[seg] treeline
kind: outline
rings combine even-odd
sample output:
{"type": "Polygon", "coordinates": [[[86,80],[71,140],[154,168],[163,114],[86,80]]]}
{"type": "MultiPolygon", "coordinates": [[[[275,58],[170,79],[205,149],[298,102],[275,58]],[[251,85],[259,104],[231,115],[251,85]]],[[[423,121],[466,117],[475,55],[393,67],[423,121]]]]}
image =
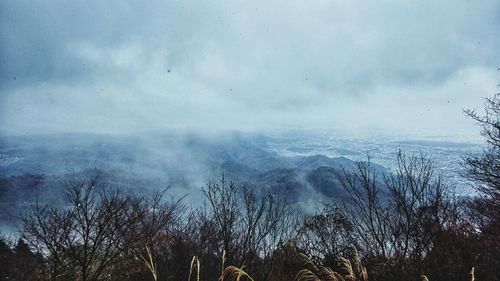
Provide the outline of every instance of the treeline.
{"type": "Polygon", "coordinates": [[[259,196],[255,191],[222,179],[202,187],[203,207],[192,209],[185,201],[166,198],[166,191],[144,196],[100,185],[98,176],[69,186],[64,207],[37,206],[24,217],[18,245],[8,245],[6,240],[0,241],[0,279],[5,280],[97,281],[104,280],[224,280],[252,278],[260,280],[500,280],[500,121],[500,100],[496,97],[487,101],[486,116],[479,116],[474,112],[467,113],[482,125],[488,144],[482,155],[466,157],[464,163],[468,178],[476,182],[478,196],[464,198],[456,196],[453,188],[443,183],[431,159],[423,155],[406,156],[401,153],[397,155],[397,170],[390,174],[378,174],[369,161],[358,162],[355,169],[338,170],[337,177],[347,195],[345,199],[324,205],[317,203],[318,212],[312,215],[304,215],[275,195],[259,196]]]}

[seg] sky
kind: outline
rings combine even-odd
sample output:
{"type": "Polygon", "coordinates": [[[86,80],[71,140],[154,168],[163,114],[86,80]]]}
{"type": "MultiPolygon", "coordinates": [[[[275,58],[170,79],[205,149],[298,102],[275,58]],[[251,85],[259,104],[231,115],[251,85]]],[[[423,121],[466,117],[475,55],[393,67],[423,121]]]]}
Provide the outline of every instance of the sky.
{"type": "Polygon", "coordinates": [[[236,0],[154,0],[150,1],[100,0],[1,0],[0,5],[0,136],[39,133],[127,133],[170,128],[187,128],[214,130],[336,129],[354,133],[375,132],[416,135],[448,135],[478,134],[479,128],[462,113],[465,108],[480,108],[484,100],[497,92],[500,79],[500,2],[496,0],[391,1],[285,0],[248,1],[236,0]]]}

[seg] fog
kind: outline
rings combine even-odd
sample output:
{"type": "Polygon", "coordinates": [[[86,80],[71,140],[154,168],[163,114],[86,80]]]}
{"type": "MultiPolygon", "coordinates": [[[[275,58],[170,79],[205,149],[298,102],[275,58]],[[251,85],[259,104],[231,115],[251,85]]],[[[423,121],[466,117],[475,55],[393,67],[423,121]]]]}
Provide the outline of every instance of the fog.
{"type": "Polygon", "coordinates": [[[113,1],[81,0],[77,1],[49,0],[38,1],[4,0],[0,5],[0,134],[5,136],[38,133],[82,132],[103,133],[127,133],[176,128],[212,130],[336,129],[355,133],[362,131],[420,135],[449,135],[478,134],[474,123],[463,115],[462,109],[481,106],[483,97],[494,95],[499,80],[500,6],[499,1],[378,1],[374,4],[363,1],[289,1],[113,1]]]}

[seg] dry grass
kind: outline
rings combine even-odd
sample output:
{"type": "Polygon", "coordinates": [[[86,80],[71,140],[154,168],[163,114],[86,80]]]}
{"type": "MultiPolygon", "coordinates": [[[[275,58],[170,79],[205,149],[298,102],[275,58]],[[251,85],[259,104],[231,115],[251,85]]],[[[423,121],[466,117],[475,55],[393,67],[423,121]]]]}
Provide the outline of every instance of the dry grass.
{"type": "Polygon", "coordinates": [[[344,278],[338,273],[327,267],[322,267],[318,274],[321,280],[329,281],[333,281],[344,280],[344,278]]]}
{"type": "Polygon", "coordinates": [[[197,256],[193,256],[190,266],[190,270],[189,274],[188,281],[191,281],[192,272],[195,267],[197,272],[197,276],[196,280],[199,281],[200,281],[200,261],[197,256]]]}
{"type": "MultiPolygon", "coordinates": [[[[317,266],[309,257],[301,253],[296,255],[295,260],[298,265],[303,268],[295,276],[294,281],[368,281],[368,276],[366,268],[362,265],[361,260],[356,250],[354,248],[353,255],[350,259],[342,257],[337,260],[339,272],[334,271],[328,267],[317,266]]],[[[221,258],[221,273],[218,280],[223,281],[227,279],[238,281],[245,279],[255,281],[244,269],[244,267],[229,266],[225,267],[226,258],[226,252],[224,251],[221,258]]],[[[191,281],[192,275],[195,268],[197,273],[196,281],[200,281],[200,261],[197,256],[193,256],[190,267],[188,281],[191,281]]],[[[144,259],[148,268],[153,274],[154,280],[157,281],[156,268],[150,250],[146,247],[149,259],[144,259]]],[[[475,269],[473,266],[469,274],[471,281],[475,281],[475,269]]],[[[430,281],[426,275],[421,275],[421,281],[430,281]]]]}
{"type": "Polygon", "coordinates": [[[313,272],[307,269],[304,269],[300,271],[299,272],[294,279],[294,281],[321,281],[321,279],[313,272]]]}
{"type": "Polygon", "coordinates": [[[225,268],[219,280],[223,281],[224,279],[233,277],[236,281],[240,281],[241,278],[245,278],[249,280],[254,281],[254,279],[246,273],[243,269],[244,268],[240,268],[233,266],[229,266],[225,268]]]}
{"type": "MultiPolygon", "coordinates": [[[[243,267],[240,268],[235,266],[231,266],[225,267],[226,257],[226,253],[224,250],[221,260],[221,273],[219,279],[220,281],[224,281],[226,279],[232,279],[238,281],[245,278],[249,280],[254,281],[254,279],[246,272],[245,272],[243,267]]],[[[196,281],[200,281],[201,263],[197,256],[193,256],[190,266],[190,270],[189,274],[188,281],[191,281],[194,269],[196,271],[196,281]]]]}
{"type": "Polygon", "coordinates": [[[221,279],[222,277],[221,281],[223,281],[224,271],[225,267],[226,255],[226,251],[224,250],[222,255],[221,262],[221,279]]]}
{"type": "Polygon", "coordinates": [[[147,255],[147,258],[145,257],[141,254],[140,256],[145,263],[146,266],[149,271],[152,275],[154,281],[157,281],[158,279],[156,264],[154,261],[154,259],[151,251],[149,246],[146,245],[145,247],[147,255]]]}
{"type": "Polygon", "coordinates": [[[338,264],[340,272],[344,277],[351,277],[355,278],[355,274],[352,267],[351,261],[343,257],[342,257],[338,259],[338,264]]]}
{"type": "Polygon", "coordinates": [[[296,255],[295,260],[299,266],[305,269],[307,269],[313,272],[317,272],[318,270],[317,266],[315,265],[309,257],[302,253],[300,253],[296,255]]]}
{"type": "Polygon", "coordinates": [[[295,277],[294,281],[367,281],[368,279],[366,268],[361,265],[361,261],[355,250],[352,260],[345,258],[339,258],[338,262],[339,272],[334,271],[328,267],[317,267],[310,258],[303,254],[298,254],[296,257],[297,263],[303,268],[295,277]]]}

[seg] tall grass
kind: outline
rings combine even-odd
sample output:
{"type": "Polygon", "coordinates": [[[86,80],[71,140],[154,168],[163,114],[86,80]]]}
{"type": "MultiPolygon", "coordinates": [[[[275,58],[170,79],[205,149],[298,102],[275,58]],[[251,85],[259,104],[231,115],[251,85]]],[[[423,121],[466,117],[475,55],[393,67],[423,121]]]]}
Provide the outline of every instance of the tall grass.
{"type": "Polygon", "coordinates": [[[192,261],[191,259],[190,270],[188,280],[189,281],[191,281],[191,277],[193,272],[193,269],[196,269],[197,273],[196,281],[200,281],[200,261],[197,256],[193,256],[192,261]]]}
{"type": "Polygon", "coordinates": [[[233,277],[236,281],[240,281],[241,278],[246,278],[249,280],[253,281],[255,280],[246,273],[243,269],[243,267],[239,268],[235,266],[229,266],[225,268],[222,274],[219,279],[220,280],[222,281],[227,278],[233,277]]]}
{"type": "Polygon", "coordinates": [[[475,267],[472,267],[470,273],[469,272],[470,278],[471,281],[475,281],[475,267]]]}
{"type": "MultiPolygon", "coordinates": [[[[254,280],[245,270],[244,272],[244,267],[229,266],[225,267],[226,255],[226,251],[223,251],[221,259],[221,271],[220,276],[218,280],[223,281],[226,279],[233,279],[239,281],[243,278],[245,278],[249,280],[254,281],[254,280]]],[[[192,277],[193,271],[196,270],[196,281],[200,281],[201,263],[197,256],[193,256],[191,261],[189,274],[188,281],[191,281],[192,277]]]]}
{"type": "Polygon", "coordinates": [[[303,254],[298,254],[296,257],[297,263],[303,267],[294,278],[294,281],[367,281],[368,277],[366,269],[361,264],[359,257],[355,251],[355,255],[350,260],[342,257],[338,259],[337,263],[338,265],[339,271],[337,272],[328,267],[320,266],[316,266],[310,258],[303,254]]]}
{"type": "Polygon", "coordinates": [[[145,247],[146,251],[147,257],[145,257],[141,254],[140,256],[144,262],[148,270],[152,275],[154,281],[157,281],[158,279],[156,263],[155,263],[150,247],[146,245],[145,247]]]}
{"type": "MultiPolygon", "coordinates": [[[[300,253],[296,255],[295,260],[296,264],[303,268],[295,275],[294,281],[368,281],[368,275],[366,267],[362,265],[361,260],[355,248],[354,253],[352,257],[348,258],[340,257],[337,261],[338,271],[334,271],[329,267],[316,265],[309,257],[304,254],[300,253]]],[[[255,281],[245,270],[244,266],[240,267],[232,266],[225,266],[227,256],[224,250],[221,259],[221,272],[218,281],[231,280],[239,281],[245,279],[255,281]]],[[[196,269],[196,281],[200,281],[201,267],[201,262],[197,256],[193,256],[190,266],[188,281],[192,280],[193,273],[196,269]]],[[[154,281],[157,281],[157,272],[153,257],[149,248],[145,247],[149,258],[144,260],[148,269],[152,273],[154,281]]],[[[473,266],[469,273],[470,281],[475,281],[475,269],[473,266]]],[[[430,281],[426,275],[421,275],[421,281],[430,281]]]]}

